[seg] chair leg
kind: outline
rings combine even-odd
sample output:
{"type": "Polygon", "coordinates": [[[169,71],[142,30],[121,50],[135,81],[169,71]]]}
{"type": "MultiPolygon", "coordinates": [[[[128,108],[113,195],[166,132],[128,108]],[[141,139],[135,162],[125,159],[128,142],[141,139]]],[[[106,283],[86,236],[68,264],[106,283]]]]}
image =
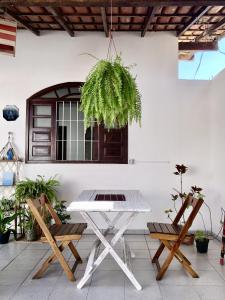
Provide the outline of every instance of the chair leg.
{"type": "Polygon", "coordinates": [[[44,263],[43,263],[41,267],[35,274],[32,278],[33,279],[40,279],[51,263],[55,261],[56,259],[56,258],[55,254],[51,254],[53,255],[50,255],[44,263]]]}
{"type": "MultiPolygon", "coordinates": [[[[52,248],[56,256],[59,261],[59,262],[67,276],[67,278],[71,281],[75,281],[75,279],[74,275],[65,259],[60,250],[57,246],[55,243],[52,248]]],[[[66,241],[65,240],[62,245],[64,249],[69,243],[69,241],[66,241]]]]}
{"type": "Polygon", "coordinates": [[[158,259],[163,251],[165,247],[165,246],[161,241],[161,243],[152,260],[152,263],[155,263],[158,259]]]}
{"type": "MultiPolygon", "coordinates": [[[[174,255],[176,258],[181,264],[188,273],[194,278],[199,278],[199,276],[194,270],[191,265],[191,263],[182,252],[178,249],[176,249],[174,255]]],[[[169,241],[164,241],[167,248],[171,251],[172,251],[172,247],[169,241]]]]}
{"type": "Polygon", "coordinates": [[[70,249],[76,260],[77,261],[80,263],[82,263],[82,260],[79,254],[72,241],[68,244],[68,245],[70,249]]]}
{"type": "Polygon", "coordinates": [[[171,251],[167,257],[165,261],[161,267],[156,277],[156,280],[161,280],[168,268],[174,256],[174,253],[171,251]]]}

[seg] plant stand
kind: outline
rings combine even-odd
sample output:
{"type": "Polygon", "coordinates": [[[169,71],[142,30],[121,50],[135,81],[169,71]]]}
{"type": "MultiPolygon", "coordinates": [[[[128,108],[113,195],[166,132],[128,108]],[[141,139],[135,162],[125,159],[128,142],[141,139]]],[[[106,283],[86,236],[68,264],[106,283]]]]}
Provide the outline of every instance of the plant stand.
{"type": "MultiPolygon", "coordinates": [[[[23,162],[23,161],[18,155],[15,147],[13,141],[13,133],[9,131],[8,136],[8,141],[5,146],[4,146],[0,152],[0,177],[1,175],[2,177],[5,172],[9,172],[14,174],[14,180],[12,185],[3,185],[3,183],[0,183],[0,199],[4,197],[7,198],[13,197],[15,190],[16,183],[21,179],[21,173],[23,162]],[[10,155],[8,154],[11,154],[11,158],[10,155]],[[10,153],[9,152],[10,149],[10,153]]],[[[15,221],[14,228],[16,232],[16,239],[25,235],[22,227],[19,225],[21,222],[21,217],[19,216],[15,221]]],[[[15,208],[15,212],[16,212],[22,208],[16,206],[15,208]]]]}

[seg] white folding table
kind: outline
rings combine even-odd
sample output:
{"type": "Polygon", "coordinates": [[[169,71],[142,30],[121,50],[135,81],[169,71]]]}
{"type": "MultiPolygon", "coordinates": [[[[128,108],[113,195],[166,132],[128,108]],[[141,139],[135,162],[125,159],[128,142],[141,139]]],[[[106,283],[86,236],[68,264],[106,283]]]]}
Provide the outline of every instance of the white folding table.
{"type": "Polygon", "coordinates": [[[144,200],[141,194],[138,190],[84,190],[79,196],[77,200],[72,202],[67,209],[69,211],[79,211],[89,226],[98,237],[94,243],[89,256],[87,266],[83,277],[80,281],[77,286],[80,290],[82,288],[109,253],[115,260],[126,275],[130,280],[137,290],[141,290],[141,286],[132,273],[130,267],[130,260],[135,257],[135,254],[131,251],[127,242],[124,238],[123,235],[126,230],[138,213],[147,213],[151,211],[149,204],[144,200]],[[108,226],[106,230],[102,231],[96,223],[91,215],[92,212],[98,212],[104,220],[108,226]],[[114,247],[118,241],[121,241],[123,245],[124,262],[117,253],[114,247]],[[111,220],[107,215],[108,212],[117,212],[116,216],[111,220]],[[122,220],[122,225],[118,229],[116,226],[123,215],[127,215],[122,220]],[[115,233],[111,241],[107,241],[107,235],[112,232],[115,233]],[[104,245],[104,249],[99,255],[99,247],[102,243],[104,245]],[[103,200],[107,198],[111,200],[103,200]]]}

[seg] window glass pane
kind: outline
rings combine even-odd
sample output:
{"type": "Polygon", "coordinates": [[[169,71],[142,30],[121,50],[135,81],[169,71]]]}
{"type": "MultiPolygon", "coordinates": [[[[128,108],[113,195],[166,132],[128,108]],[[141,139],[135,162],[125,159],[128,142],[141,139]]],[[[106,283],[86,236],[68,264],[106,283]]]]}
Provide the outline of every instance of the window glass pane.
{"type": "Polygon", "coordinates": [[[71,120],[77,120],[77,102],[71,102],[71,120]]]}
{"type": "Polygon", "coordinates": [[[72,140],[71,145],[71,160],[77,160],[77,142],[73,142],[72,140]]]}
{"type": "Polygon", "coordinates": [[[72,94],[75,93],[75,94],[80,93],[80,88],[76,87],[72,87],[71,89],[70,87],[70,90],[72,94]]]}
{"type": "Polygon", "coordinates": [[[84,115],[82,111],[80,111],[80,104],[78,104],[79,109],[78,110],[78,120],[84,120],[84,115]]]}
{"type": "Polygon", "coordinates": [[[93,128],[89,127],[86,129],[85,136],[85,140],[92,140],[92,129],[93,128]]]}
{"type": "Polygon", "coordinates": [[[34,115],[39,116],[37,115],[51,116],[51,106],[49,105],[35,105],[34,108],[34,115]]]}
{"type": "Polygon", "coordinates": [[[88,143],[86,140],[85,145],[85,160],[92,160],[92,142],[88,141],[88,143]]]}
{"type": "Polygon", "coordinates": [[[50,92],[40,97],[43,98],[57,98],[56,93],[55,95],[55,91],[51,91],[53,92],[50,92]]]}
{"type": "Polygon", "coordinates": [[[69,92],[68,88],[61,88],[63,89],[59,89],[56,91],[58,96],[60,97],[58,98],[64,97],[64,96],[69,94],[69,92]]]}
{"type": "Polygon", "coordinates": [[[64,102],[64,120],[70,120],[70,102],[64,102]]]}
{"type": "Polygon", "coordinates": [[[71,121],[71,140],[75,140],[76,142],[77,138],[77,121],[71,121]]]}
{"type": "Polygon", "coordinates": [[[59,121],[57,123],[57,140],[70,140],[70,122],[68,121],[63,121],[65,122],[59,121]]]}
{"type": "Polygon", "coordinates": [[[78,123],[78,140],[84,140],[84,123],[85,122],[81,121],[76,122],[78,123]]]}
{"type": "Polygon", "coordinates": [[[69,158],[70,147],[70,143],[67,141],[58,141],[56,142],[57,152],[57,160],[68,160],[69,158]]]}
{"type": "Polygon", "coordinates": [[[78,160],[84,160],[85,158],[84,156],[85,152],[84,154],[85,148],[85,142],[83,141],[79,141],[78,144],[78,160]]]}
{"type": "Polygon", "coordinates": [[[50,128],[51,126],[51,118],[34,118],[34,125],[32,125],[36,128],[41,127],[45,127],[50,128]]]}
{"type": "Polygon", "coordinates": [[[57,102],[57,120],[63,120],[63,102],[57,102]]]}

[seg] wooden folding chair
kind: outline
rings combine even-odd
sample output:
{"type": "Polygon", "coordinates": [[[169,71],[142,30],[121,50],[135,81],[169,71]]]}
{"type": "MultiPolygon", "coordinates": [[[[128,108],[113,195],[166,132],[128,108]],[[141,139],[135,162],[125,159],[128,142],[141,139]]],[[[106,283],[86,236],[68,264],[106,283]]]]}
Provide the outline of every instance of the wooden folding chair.
{"type": "Polygon", "coordinates": [[[161,280],[168,268],[170,264],[174,257],[180,262],[186,271],[190,273],[193,278],[199,278],[198,274],[192,269],[191,263],[181,251],[179,248],[182,242],[187,242],[194,237],[190,233],[189,235],[188,231],[192,224],[199,210],[203,203],[203,199],[195,199],[192,194],[189,194],[178,212],[172,224],[162,223],[148,223],[147,226],[150,232],[150,237],[154,239],[158,239],[161,243],[151,262],[156,264],[158,271],[156,278],[157,280],[161,280]],[[186,222],[182,227],[179,223],[184,213],[189,206],[193,207],[190,213],[186,222]],[[158,260],[165,247],[169,249],[169,253],[167,257],[162,266],[161,267],[158,260]]]}
{"type": "Polygon", "coordinates": [[[58,259],[61,266],[65,272],[67,276],[70,281],[75,281],[74,273],[78,263],[82,263],[81,258],[76,249],[72,241],[75,240],[79,240],[81,237],[83,232],[88,225],[85,223],[67,224],[63,224],[54,210],[50,204],[46,196],[43,194],[40,198],[36,199],[27,199],[27,203],[30,209],[41,229],[43,235],[40,241],[49,243],[51,247],[53,252],[42,265],[38,272],[34,275],[33,279],[39,279],[47,269],[51,263],[58,259]],[[69,248],[76,260],[71,270],[62,253],[66,247],[70,247],[69,248]],[[42,216],[43,208],[47,209],[56,223],[48,228],[42,216]]]}

